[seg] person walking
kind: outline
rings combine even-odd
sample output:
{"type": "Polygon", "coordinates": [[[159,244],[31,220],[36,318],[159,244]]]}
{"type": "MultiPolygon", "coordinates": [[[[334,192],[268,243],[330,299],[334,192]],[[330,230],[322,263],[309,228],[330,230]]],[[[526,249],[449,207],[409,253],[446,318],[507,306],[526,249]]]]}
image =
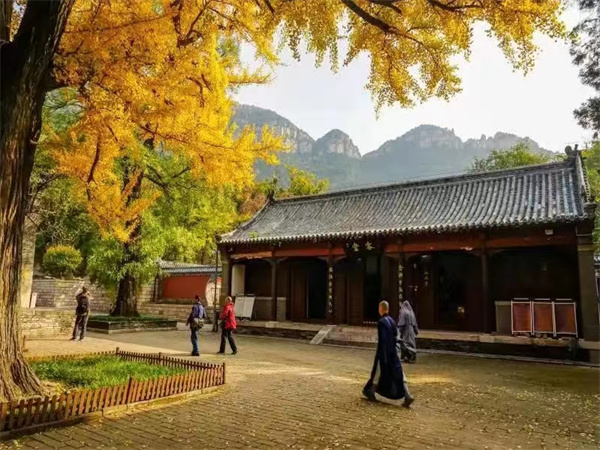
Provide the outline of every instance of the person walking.
{"type": "Polygon", "coordinates": [[[234,309],[234,304],[232,298],[228,296],[226,299],[226,303],[220,316],[222,333],[221,334],[221,340],[219,354],[224,354],[226,345],[226,339],[227,339],[232,350],[233,355],[237,354],[237,347],[234,340],[233,333],[237,327],[234,309]]]}
{"type": "Polygon", "coordinates": [[[87,288],[83,286],[80,293],[76,295],[77,304],[76,311],[76,316],[75,323],[71,340],[76,340],[78,331],[80,328],[80,340],[83,340],[85,336],[87,326],[87,322],[89,317],[89,304],[91,296],[87,288]]]}
{"type": "Polygon", "coordinates": [[[199,331],[204,325],[204,320],[206,317],[206,313],[204,308],[198,295],[195,296],[196,303],[193,305],[192,310],[187,320],[187,324],[189,325],[191,334],[192,351],[191,356],[200,356],[199,345],[199,331]]]}
{"type": "Polygon", "coordinates": [[[398,322],[399,333],[401,340],[401,357],[403,361],[410,363],[416,362],[417,350],[416,337],[419,333],[416,317],[414,312],[408,300],[405,300],[401,306],[398,322]]]}
{"type": "Polygon", "coordinates": [[[389,316],[389,303],[382,300],[379,304],[379,312],[380,318],[377,325],[378,333],[378,338],[377,349],[370,378],[363,389],[363,395],[368,399],[372,401],[376,401],[375,393],[389,399],[396,400],[404,398],[403,406],[409,407],[414,399],[409,393],[396,345],[397,343],[397,325],[394,319],[389,316]],[[378,375],[377,383],[374,381],[378,375]]]}

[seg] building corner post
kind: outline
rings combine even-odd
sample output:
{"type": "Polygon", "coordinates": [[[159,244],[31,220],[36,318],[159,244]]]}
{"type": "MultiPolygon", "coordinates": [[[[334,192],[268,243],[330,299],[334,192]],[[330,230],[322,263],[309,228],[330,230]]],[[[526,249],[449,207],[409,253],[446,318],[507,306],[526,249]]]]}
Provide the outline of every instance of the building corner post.
{"type": "Polygon", "coordinates": [[[489,281],[489,264],[488,251],[485,242],[485,236],[482,240],[480,259],[481,258],[482,294],[483,308],[484,332],[488,334],[492,332],[490,308],[489,281]]]}
{"type": "Polygon", "coordinates": [[[596,278],[594,264],[594,249],[592,233],[577,234],[577,253],[579,280],[579,302],[581,311],[578,315],[581,319],[582,331],[581,336],[587,341],[600,341],[600,312],[596,287],[596,278]]]}
{"type": "MultiPolygon", "coordinates": [[[[219,299],[219,304],[215,301],[213,305],[213,326],[212,331],[217,332],[218,330],[218,321],[220,305],[223,305],[226,297],[231,295],[231,259],[229,254],[224,247],[218,247],[218,252],[221,256],[221,289],[219,299]]],[[[218,274],[215,280],[215,290],[217,289],[218,283],[218,274]]]]}
{"type": "Polygon", "coordinates": [[[277,321],[278,319],[277,315],[278,311],[277,305],[278,301],[277,285],[278,277],[278,270],[279,260],[275,258],[271,258],[269,261],[271,265],[271,317],[273,321],[277,321]]]}

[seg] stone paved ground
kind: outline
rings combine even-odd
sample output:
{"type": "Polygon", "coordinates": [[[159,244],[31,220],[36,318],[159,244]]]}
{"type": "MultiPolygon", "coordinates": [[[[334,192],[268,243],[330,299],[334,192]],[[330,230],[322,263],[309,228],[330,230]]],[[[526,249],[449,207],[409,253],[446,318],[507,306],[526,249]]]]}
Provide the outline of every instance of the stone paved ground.
{"type": "MultiPolygon", "coordinates": [[[[368,350],[310,345],[301,342],[244,336],[238,336],[240,352],[237,356],[218,356],[216,336],[206,332],[202,339],[203,360],[227,362],[227,386],[215,392],[180,403],[47,431],[1,444],[0,449],[158,448],[279,449],[289,448],[300,449],[434,449],[597,449],[600,441],[600,399],[599,370],[591,368],[537,364],[441,355],[421,355],[418,364],[407,366],[406,371],[416,401],[411,411],[394,404],[370,403],[361,398],[360,391],[370,369],[373,352],[368,350]]],[[[67,353],[110,349],[115,347],[143,351],[162,351],[182,356],[188,351],[187,333],[181,331],[105,336],[95,335],[82,342],[70,342],[60,339],[29,342],[32,354],[67,353]]]]}

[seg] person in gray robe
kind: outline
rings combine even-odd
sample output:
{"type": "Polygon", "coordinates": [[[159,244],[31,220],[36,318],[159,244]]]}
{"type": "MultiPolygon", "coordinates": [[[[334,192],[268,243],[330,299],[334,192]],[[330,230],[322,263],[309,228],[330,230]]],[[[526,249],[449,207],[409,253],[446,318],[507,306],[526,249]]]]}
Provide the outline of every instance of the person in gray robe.
{"type": "Polygon", "coordinates": [[[410,363],[416,362],[417,349],[416,338],[419,332],[416,317],[412,308],[408,300],[405,300],[401,306],[398,322],[398,327],[401,340],[401,345],[400,343],[402,357],[403,361],[410,363]]]}

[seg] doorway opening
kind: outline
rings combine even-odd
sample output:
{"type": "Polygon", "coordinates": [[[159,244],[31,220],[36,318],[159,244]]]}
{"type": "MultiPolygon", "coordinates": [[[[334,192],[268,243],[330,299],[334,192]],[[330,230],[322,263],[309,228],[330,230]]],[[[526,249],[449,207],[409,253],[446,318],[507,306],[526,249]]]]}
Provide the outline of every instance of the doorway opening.
{"type": "Polygon", "coordinates": [[[287,274],[287,284],[288,286],[287,295],[289,299],[290,319],[297,322],[314,321],[318,322],[323,321],[327,318],[327,299],[328,289],[327,282],[328,266],[326,261],[316,258],[295,258],[284,261],[281,267],[287,274]]]}
{"type": "Polygon", "coordinates": [[[307,288],[307,315],[308,319],[319,320],[325,320],[327,312],[327,264],[321,260],[313,260],[315,262],[308,267],[307,288]]]}
{"type": "Polygon", "coordinates": [[[363,262],[364,274],[364,322],[377,322],[379,318],[378,307],[379,303],[381,300],[382,283],[381,268],[381,257],[378,255],[371,255],[364,258],[363,262]]]}

